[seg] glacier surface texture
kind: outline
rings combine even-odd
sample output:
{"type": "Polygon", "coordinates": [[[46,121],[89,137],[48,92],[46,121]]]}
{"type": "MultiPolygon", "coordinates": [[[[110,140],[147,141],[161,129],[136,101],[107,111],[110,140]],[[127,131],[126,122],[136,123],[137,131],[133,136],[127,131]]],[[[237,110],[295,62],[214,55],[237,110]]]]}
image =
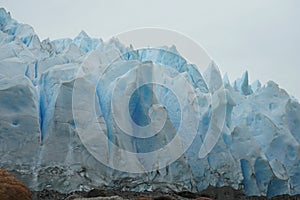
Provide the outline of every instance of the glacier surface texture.
{"type": "MultiPolygon", "coordinates": [[[[34,190],[53,189],[64,193],[76,190],[86,190],[101,186],[116,187],[124,190],[141,191],[154,189],[200,191],[210,186],[230,186],[243,189],[247,195],[265,195],[269,197],[281,194],[300,194],[300,106],[298,101],[272,81],[262,86],[259,81],[249,84],[247,72],[239,79],[231,83],[226,76],[222,78],[216,65],[212,62],[204,73],[199,73],[196,67],[188,63],[178,55],[175,47],[165,47],[158,49],[145,49],[135,50],[131,47],[125,47],[116,39],[106,41],[91,38],[83,31],[74,39],[47,40],[41,41],[31,26],[18,23],[4,9],[0,9],[0,167],[14,171],[18,178],[34,190]],[[174,133],[184,126],[183,138],[194,137],[188,149],[173,162],[167,160],[147,168],[147,163],[153,163],[154,156],[140,157],[143,153],[153,152],[167,144],[174,138],[174,133]],[[175,93],[184,93],[187,89],[184,84],[174,89],[168,89],[159,84],[150,84],[153,77],[162,82],[172,84],[178,74],[185,78],[196,95],[197,104],[195,109],[200,116],[197,122],[187,121],[188,125],[182,124],[185,110],[190,108],[185,106],[175,93]],[[95,145],[89,135],[94,133],[93,124],[102,124],[100,130],[107,139],[107,143],[101,145],[105,158],[114,168],[102,163],[91,153],[93,146],[89,149],[83,144],[83,140],[95,145]],[[208,128],[221,132],[219,137],[215,137],[216,143],[207,153],[201,153],[208,128]],[[224,122],[221,128],[213,127],[213,113],[221,112],[219,106],[224,108],[224,122]],[[130,164],[115,147],[137,153],[130,164]],[[147,138],[139,137],[144,128],[160,132],[147,138]],[[143,162],[145,168],[139,168],[138,174],[129,171],[138,165],[137,161],[143,162]],[[196,135],[189,135],[190,128],[194,128],[196,123],[196,135]],[[74,108],[74,89],[76,85],[77,104],[74,108]],[[118,169],[118,165],[122,166],[122,162],[127,163],[124,167],[127,171],[118,169]],[[144,84],[136,90],[132,88],[139,82],[144,84]],[[131,130],[137,135],[130,135],[123,133],[131,130]],[[126,91],[132,91],[131,98],[127,98],[126,91]],[[158,77],[160,70],[167,77],[158,77]],[[91,112],[97,120],[90,119],[91,112]],[[91,99],[96,105],[88,105],[91,99]],[[87,135],[80,135],[78,131],[83,131],[87,135]],[[95,94],[90,98],[84,98],[90,94],[95,94]],[[130,83],[123,80],[135,80],[130,83]],[[76,120],[73,112],[77,113],[76,120]],[[160,128],[162,120],[164,126],[160,128]]],[[[173,148],[174,153],[180,150],[173,148]]]]}

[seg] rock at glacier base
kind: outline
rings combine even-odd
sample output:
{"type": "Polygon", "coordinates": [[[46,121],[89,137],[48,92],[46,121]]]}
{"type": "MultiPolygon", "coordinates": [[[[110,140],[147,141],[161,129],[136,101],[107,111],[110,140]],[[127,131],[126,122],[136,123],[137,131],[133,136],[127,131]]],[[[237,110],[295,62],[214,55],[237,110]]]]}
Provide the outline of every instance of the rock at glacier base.
{"type": "Polygon", "coordinates": [[[22,183],[10,173],[2,169],[0,169],[0,199],[7,200],[7,199],[22,200],[31,200],[32,195],[29,189],[22,183]]]}

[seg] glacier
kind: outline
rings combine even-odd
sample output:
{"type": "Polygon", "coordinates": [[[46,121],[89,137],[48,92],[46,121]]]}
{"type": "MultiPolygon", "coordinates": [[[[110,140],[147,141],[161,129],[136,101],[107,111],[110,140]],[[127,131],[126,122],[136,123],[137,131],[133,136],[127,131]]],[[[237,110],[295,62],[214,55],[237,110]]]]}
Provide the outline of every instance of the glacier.
{"type": "Polygon", "coordinates": [[[31,190],[51,189],[66,193],[76,190],[88,190],[92,188],[103,186],[119,188],[123,190],[141,191],[158,189],[180,191],[186,190],[194,192],[204,190],[210,185],[221,187],[226,185],[243,190],[248,195],[264,195],[270,197],[282,194],[300,194],[300,103],[271,80],[263,86],[258,80],[250,84],[247,71],[232,84],[226,75],[222,78],[216,64],[212,61],[203,74],[181,57],[174,46],[154,49],[148,48],[134,50],[133,46],[127,47],[114,38],[108,41],[91,38],[83,31],[73,39],[45,40],[41,41],[31,26],[19,23],[11,17],[10,13],[1,7],[0,12],[0,167],[14,172],[20,180],[29,186],[31,190]],[[155,158],[163,155],[154,151],[172,142],[173,138],[177,139],[176,148],[169,149],[174,157],[163,158],[159,164],[155,163],[155,158]],[[214,138],[205,137],[211,125],[221,135],[215,135],[215,145],[203,149],[203,143],[214,138]],[[213,126],[218,119],[218,112],[221,116],[224,108],[224,122],[220,121],[223,127],[213,126]],[[99,132],[109,139],[104,143],[94,139],[99,132]],[[189,115],[184,114],[192,107],[184,105],[192,105],[196,111],[189,115]],[[187,91],[194,91],[191,96],[181,96],[187,91]],[[161,86],[167,83],[173,86],[169,89],[161,86]],[[98,161],[106,160],[112,168],[98,161]],[[151,130],[158,134],[152,135],[144,130],[151,130]],[[150,156],[143,157],[143,153],[151,153],[150,156]],[[100,79],[94,74],[104,74],[100,79]],[[74,94],[77,104],[74,108],[74,94]],[[196,102],[189,104],[190,98],[196,102]],[[101,129],[97,129],[97,124],[101,124],[101,129]],[[84,142],[91,144],[89,148],[84,142]],[[95,151],[98,147],[102,152],[95,151]],[[80,132],[88,133],[83,136],[80,132]],[[215,104],[212,97],[216,99],[215,104]],[[178,130],[179,136],[175,134],[178,130]],[[124,134],[128,132],[133,135],[124,134]],[[189,143],[190,138],[194,139],[189,143]]]}

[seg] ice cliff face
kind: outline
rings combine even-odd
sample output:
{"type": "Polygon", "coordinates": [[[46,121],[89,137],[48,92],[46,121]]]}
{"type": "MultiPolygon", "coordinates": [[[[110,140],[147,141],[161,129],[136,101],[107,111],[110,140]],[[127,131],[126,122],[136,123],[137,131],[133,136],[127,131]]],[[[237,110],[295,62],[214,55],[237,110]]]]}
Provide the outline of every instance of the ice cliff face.
{"type": "MultiPolygon", "coordinates": [[[[41,42],[30,26],[17,23],[4,9],[0,9],[0,167],[15,171],[20,179],[34,190],[53,189],[64,192],[106,185],[131,190],[150,190],[164,187],[165,189],[199,191],[211,185],[220,186],[227,185],[237,188],[242,188],[249,195],[263,195],[272,196],[286,193],[293,194],[300,194],[300,105],[273,81],[263,86],[258,81],[250,85],[247,72],[232,85],[226,76],[222,79],[216,65],[212,62],[204,74],[200,74],[195,66],[187,63],[182,57],[178,56],[175,48],[147,49],[135,50],[131,47],[125,47],[115,39],[105,42],[100,39],[92,39],[82,31],[75,39],[47,40],[41,42]],[[182,125],[183,121],[188,125],[182,132],[181,138],[194,137],[186,151],[172,162],[167,159],[151,168],[147,168],[157,154],[147,157],[140,157],[142,153],[153,152],[172,141],[182,125]],[[96,132],[93,125],[103,124],[100,130],[110,141],[99,147],[105,154],[101,154],[114,168],[101,163],[93,153],[93,148],[86,147],[83,142],[89,142],[97,147],[97,142],[90,139],[96,132]],[[205,136],[216,120],[212,114],[220,112],[224,107],[224,119],[222,127],[214,126],[212,130],[220,131],[220,137],[214,132],[210,133],[216,138],[215,145],[203,149],[204,142],[213,139],[205,136]],[[176,97],[174,93],[183,94],[190,89],[194,91],[197,98],[196,110],[200,117],[196,122],[191,114],[180,119],[189,107],[189,96],[176,97]],[[124,158],[125,153],[116,149],[115,145],[130,152],[140,152],[128,162],[124,158]],[[148,134],[142,127],[146,127],[154,132],[160,130],[157,135],[144,138],[140,134],[148,134]],[[159,84],[150,84],[154,79],[159,83],[168,83],[174,86],[173,90],[164,88],[159,84]],[[92,94],[95,105],[89,105],[90,100],[84,97],[92,94]],[[187,80],[190,86],[185,86],[183,82],[178,85],[173,82],[187,80]],[[94,121],[88,117],[92,112],[99,121],[94,121]],[[74,107],[74,90],[76,86],[76,93],[76,107],[74,107]],[[139,173],[129,173],[131,169],[137,169],[139,173]],[[79,135],[80,130],[85,131],[88,135],[79,135]],[[191,135],[193,128],[197,130],[195,135],[191,135]],[[106,76],[99,77],[94,75],[99,73],[106,76]],[[127,112],[123,112],[123,107],[128,107],[127,112]],[[128,99],[126,91],[132,93],[128,99]],[[123,134],[132,131],[134,135],[123,134]],[[142,169],[138,167],[143,160],[142,169]],[[215,106],[212,97],[217,100],[215,106]],[[137,83],[143,87],[136,88],[137,83]],[[117,169],[121,167],[127,170],[117,169]]],[[[172,151],[177,154],[182,146],[177,146],[172,151]]]]}

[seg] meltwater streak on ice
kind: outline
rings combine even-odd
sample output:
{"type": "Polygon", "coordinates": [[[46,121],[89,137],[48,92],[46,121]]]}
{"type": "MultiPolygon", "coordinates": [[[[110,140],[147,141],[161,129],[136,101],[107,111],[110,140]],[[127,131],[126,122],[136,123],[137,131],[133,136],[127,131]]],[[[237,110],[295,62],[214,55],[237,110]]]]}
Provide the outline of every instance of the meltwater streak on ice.
{"type": "MultiPolygon", "coordinates": [[[[180,57],[170,56],[169,52],[176,52],[176,47],[166,47],[154,54],[141,50],[136,51],[130,47],[126,47],[115,39],[105,42],[100,39],[93,39],[83,32],[74,39],[65,39],[53,41],[45,40],[41,42],[30,26],[17,23],[4,9],[0,9],[0,167],[14,171],[20,180],[34,190],[52,189],[67,193],[76,190],[87,190],[94,187],[105,186],[118,187],[124,190],[142,191],[150,189],[166,188],[177,191],[201,191],[210,185],[219,186],[229,185],[235,188],[242,187],[247,195],[266,195],[270,197],[281,194],[300,194],[300,144],[300,103],[273,82],[268,82],[265,86],[256,81],[249,85],[247,72],[241,79],[231,83],[225,75],[223,82],[213,62],[205,73],[193,65],[183,65],[182,74],[195,89],[198,98],[200,118],[197,135],[188,149],[179,159],[163,168],[153,172],[136,174],[120,172],[104,165],[93,157],[80,140],[72,111],[72,99],[74,84],[76,84],[79,99],[77,108],[82,117],[78,126],[87,129],[100,122],[102,128],[100,133],[120,148],[133,152],[146,153],[161,148],[174,138],[174,134],[179,127],[178,102],[171,91],[161,99],[165,88],[158,86],[152,86],[159,95],[152,100],[163,103],[168,111],[168,116],[164,127],[161,132],[150,138],[135,138],[127,134],[106,134],[115,132],[122,133],[117,127],[105,126],[116,122],[107,120],[110,115],[109,93],[113,90],[101,90],[101,87],[95,87],[98,80],[93,74],[103,73],[108,63],[121,56],[121,61],[113,64],[101,83],[111,89],[117,82],[115,76],[129,67],[157,62],[162,60],[177,65],[180,57]],[[211,150],[203,144],[207,135],[209,128],[219,130],[217,126],[212,126],[213,111],[218,114],[220,105],[224,105],[226,109],[225,123],[221,131],[221,136],[211,150]],[[87,104],[91,100],[84,97],[94,95],[95,107],[87,104]],[[199,152],[208,153],[204,158],[199,157],[199,152]],[[42,145],[39,143],[42,135],[42,145]],[[217,87],[224,83],[224,87],[217,87]]],[[[149,86],[138,89],[130,100],[130,113],[137,124],[147,124],[148,116],[154,117],[156,112],[145,112],[136,101],[144,100],[140,94],[147,94],[149,86]],[[137,113],[141,113],[143,121],[137,121],[137,113]],[[136,105],[137,111],[133,113],[132,105],[136,105]]],[[[103,159],[107,158],[114,165],[120,165],[122,155],[117,152],[103,151],[103,159]]],[[[86,137],[95,152],[99,154],[97,141],[92,139],[94,129],[90,129],[90,133],[86,137]]],[[[140,157],[130,165],[147,166],[154,161],[149,157],[142,163],[140,157]]],[[[153,108],[160,112],[161,106],[156,104],[153,108]]],[[[151,108],[145,100],[146,108],[151,108]]],[[[122,78],[130,77],[125,73],[122,78]]],[[[100,143],[101,146],[109,144],[100,143]]]]}

